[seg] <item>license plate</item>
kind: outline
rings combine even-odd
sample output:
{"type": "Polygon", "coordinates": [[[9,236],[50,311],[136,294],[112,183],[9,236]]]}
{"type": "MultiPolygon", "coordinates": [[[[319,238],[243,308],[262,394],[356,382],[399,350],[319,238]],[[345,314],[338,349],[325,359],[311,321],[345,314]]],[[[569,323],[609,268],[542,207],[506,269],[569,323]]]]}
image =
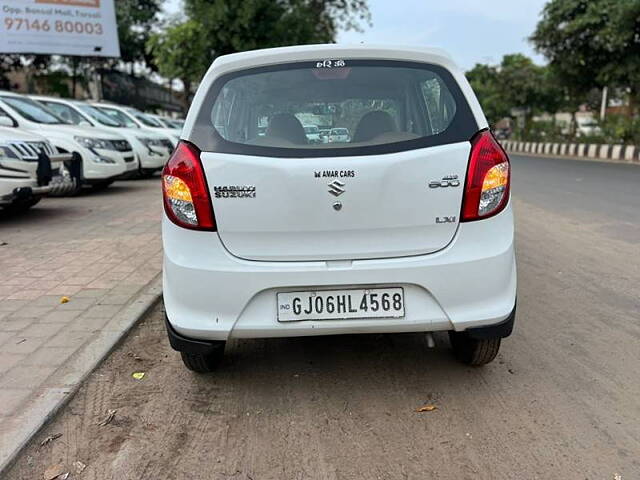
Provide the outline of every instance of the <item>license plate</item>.
{"type": "Polygon", "coordinates": [[[404,295],[403,288],[382,288],[314,291],[284,292],[277,294],[278,312],[278,321],[283,322],[289,321],[312,320],[349,319],[394,318],[404,317],[404,295]]]}

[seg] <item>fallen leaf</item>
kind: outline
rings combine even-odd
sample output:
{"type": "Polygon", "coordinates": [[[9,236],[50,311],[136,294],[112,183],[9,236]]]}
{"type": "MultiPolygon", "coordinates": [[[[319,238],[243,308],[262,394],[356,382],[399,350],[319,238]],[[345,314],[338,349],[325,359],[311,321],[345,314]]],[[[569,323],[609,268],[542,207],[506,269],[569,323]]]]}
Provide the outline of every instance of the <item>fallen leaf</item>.
{"type": "Polygon", "coordinates": [[[430,412],[435,410],[438,408],[434,405],[429,404],[421,407],[416,410],[418,412],[430,412]]]}
{"type": "Polygon", "coordinates": [[[62,436],[62,433],[57,433],[47,437],[40,443],[40,447],[43,447],[47,445],[56,439],[62,436]]]}
{"type": "Polygon", "coordinates": [[[105,426],[112,422],[115,417],[117,410],[112,409],[108,410],[108,411],[106,416],[102,422],[98,423],[99,426],[105,426]]]}
{"type": "Polygon", "coordinates": [[[26,342],[26,339],[22,338],[24,339],[22,339],[17,342],[16,341],[16,345],[18,345],[22,343],[26,342]]]}
{"type": "Polygon", "coordinates": [[[70,300],[70,298],[66,296],[62,296],[60,300],[60,303],[63,304],[68,303],[70,300]]]}
{"type": "Polygon", "coordinates": [[[73,465],[77,474],[79,474],[83,472],[87,466],[87,465],[80,461],[76,461],[72,463],[74,464],[73,465]]]}
{"type": "Polygon", "coordinates": [[[48,467],[45,471],[43,476],[44,480],[51,480],[58,479],[63,480],[67,478],[68,472],[64,472],[64,464],[55,464],[48,467]]]}
{"type": "Polygon", "coordinates": [[[145,374],[145,372],[134,372],[132,375],[133,378],[137,380],[140,380],[144,378],[145,374]]]}

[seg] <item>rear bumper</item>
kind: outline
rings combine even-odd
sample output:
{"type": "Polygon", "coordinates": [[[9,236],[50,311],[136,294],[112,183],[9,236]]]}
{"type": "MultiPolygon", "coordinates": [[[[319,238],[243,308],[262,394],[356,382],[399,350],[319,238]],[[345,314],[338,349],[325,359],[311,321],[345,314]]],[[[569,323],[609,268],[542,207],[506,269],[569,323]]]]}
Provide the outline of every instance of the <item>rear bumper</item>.
{"type": "MultiPolygon", "coordinates": [[[[207,355],[211,354],[219,348],[218,341],[212,340],[203,340],[188,338],[182,335],[175,330],[165,314],[165,325],[170,345],[176,351],[194,354],[207,355]]],[[[515,320],[516,306],[507,319],[497,324],[483,327],[477,327],[467,330],[468,334],[473,338],[477,339],[504,338],[509,336],[512,332],[515,320]]]]}
{"type": "Polygon", "coordinates": [[[177,227],[164,217],[163,223],[164,269],[163,275],[165,308],[171,326],[182,337],[197,340],[224,340],[231,338],[280,337],[352,333],[418,332],[451,330],[460,331],[499,324],[509,320],[514,309],[516,296],[516,275],[512,211],[509,205],[501,214],[486,220],[461,224],[452,242],[444,249],[433,254],[400,258],[328,262],[279,262],[249,261],[236,258],[227,252],[216,233],[191,231],[177,227]],[[276,293],[281,291],[359,288],[365,286],[402,286],[405,292],[406,317],[399,319],[302,321],[281,323],[277,321],[276,293]]]}

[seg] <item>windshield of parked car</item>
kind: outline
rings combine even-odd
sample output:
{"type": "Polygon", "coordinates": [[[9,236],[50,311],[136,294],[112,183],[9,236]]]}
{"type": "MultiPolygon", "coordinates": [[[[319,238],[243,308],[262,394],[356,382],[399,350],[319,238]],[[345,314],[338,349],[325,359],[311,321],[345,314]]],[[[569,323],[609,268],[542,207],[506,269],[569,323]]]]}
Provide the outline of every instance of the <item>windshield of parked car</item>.
{"type": "MultiPolygon", "coordinates": [[[[435,144],[466,140],[478,129],[455,130],[454,135],[445,135],[465,100],[451,74],[441,67],[431,65],[406,62],[353,60],[318,62],[302,68],[297,64],[283,65],[280,69],[273,67],[252,70],[228,76],[228,81],[219,80],[213,88],[216,96],[210,111],[210,123],[224,140],[241,145],[298,149],[359,148],[364,146],[385,145],[439,136],[435,144]],[[323,136],[321,143],[306,136],[327,129],[334,138],[323,136]],[[458,92],[456,101],[451,90],[458,92]]],[[[470,114],[468,105],[463,105],[468,119],[470,114]]]]}
{"type": "Polygon", "coordinates": [[[22,97],[6,96],[0,96],[1,100],[16,111],[19,114],[26,119],[33,122],[43,124],[63,124],[68,123],[59,117],[53,112],[42,105],[30,99],[22,97]]]}
{"type": "Polygon", "coordinates": [[[39,102],[59,116],[61,118],[69,123],[73,124],[78,125],[83,122],[88,123],[88,121],[78,112],[74,108],[62,103],[57,102],[53,101],[43,100],[38,100],[39,102]]]}
{"type": "Polygon", "coordinates": [[[164,126],[157,120],[133,108],[127,108],[126,110],[129,115],[131,115],[145,126],[157,128],[164,128],[164,126]]]}
{"type": "Polygon", "coordinates": [[[131,118],[126,114],[117,109],[112,108],[108,107],[97,106],[96,108],[100,111],[104,113],[113,119],[117,122],[129,128],[139,128],[139,125],[131,118]]]}
{"type": "Polygon", "coordinates": [[[110,116],[94,107],[90,105],[78,103],[74,105],[85,114],[95,121],[102,125],[112,127],[121,127],[125,125],[120,122],[115,118],[110,116]]]}
{"type": "Polygon", "coordinates": [[[162,126],[167,128],[174,129],[180,129],[181,127],[173,120],[168,118],[162,117],[153,117],[154,119],[155,120],[162,124],[162,126]]]}

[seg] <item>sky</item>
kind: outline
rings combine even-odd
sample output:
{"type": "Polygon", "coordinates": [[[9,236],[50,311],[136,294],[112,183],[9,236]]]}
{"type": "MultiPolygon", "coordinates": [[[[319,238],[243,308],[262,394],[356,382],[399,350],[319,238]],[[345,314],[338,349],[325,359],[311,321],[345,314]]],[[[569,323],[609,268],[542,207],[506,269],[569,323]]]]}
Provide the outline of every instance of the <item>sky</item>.
{"type": "MultiPolygon", "coordinates": [[[[372,17],[372,26],[365,28],[363,33],[353,32],[340,32],[337,39],[338,43],[355,43],[421,45],[443,48],[450,53],[458,65],[467,71],[476,63],[498,64],[505,53],[523,53],[533,58],[536,63],[544,64],[544,58],[535,53],[527,38],[534,30],[546,0],[369,0],[369,6],[372,17]]],[[[167,0],[164,8],[169,12],[179,11],[180,0],[167,0]]]]}

